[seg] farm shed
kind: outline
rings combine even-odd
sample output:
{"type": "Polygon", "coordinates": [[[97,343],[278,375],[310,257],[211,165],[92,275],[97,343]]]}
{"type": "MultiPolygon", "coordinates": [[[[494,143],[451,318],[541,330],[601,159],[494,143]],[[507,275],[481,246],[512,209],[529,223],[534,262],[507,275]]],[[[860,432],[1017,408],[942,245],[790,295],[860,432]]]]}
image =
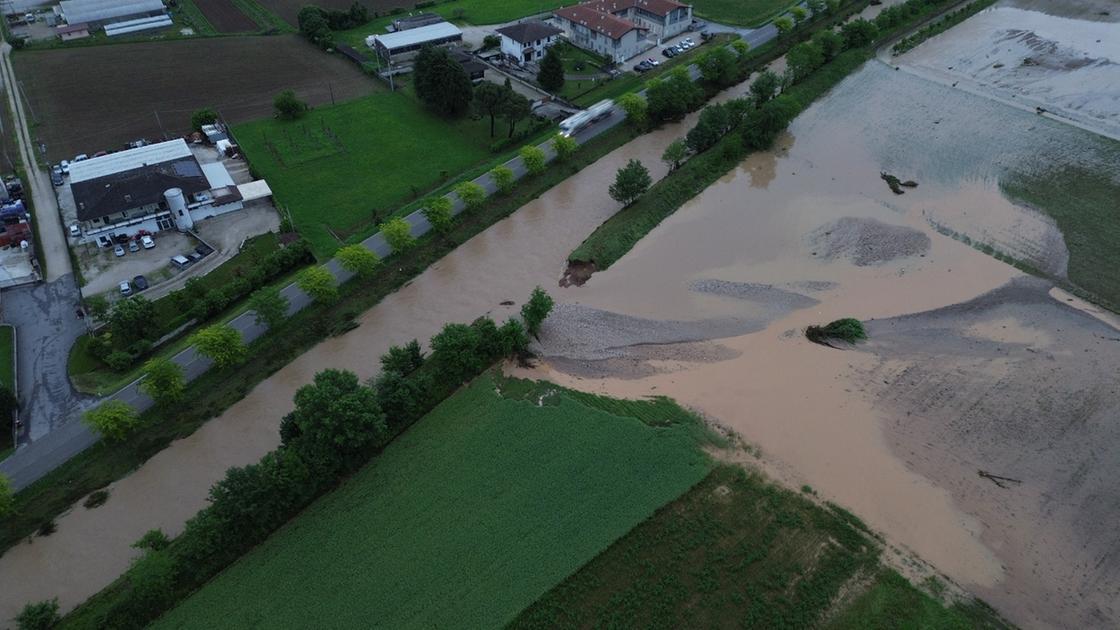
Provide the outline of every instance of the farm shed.
{"type": "Polygon", "coordinates": [[[462,31],[456,26],[447,22],[439,23],[384,35],[371,36],[366,43],[383,59],[389,61],[416,53],[423,47],[429,45],[438,46],[462,41],[462,31]]]}
{"type": "Polygon", "coordinates": [[[63,19],[69,24],[87,23],[91,28],[127,18],[147,17],[165,13],[165,8],[162,0],[62,0],[59,5],[63,19]]]}
{"type": "Polygon", "coordinates": [[[61,41],[69,41],[84,38],[89,36],[89,28],[87,24],[82,23],[60,27],[56,28],[56,33],[59,37],[61,41]]]}
{"type": "Polygon", "coordinates": [[[143,31],[169,27],[174,23],[169,15],[159,15],[148,17],[128,20],[105,25],[104,29],[107,36],[111,37],[143,31]]]}

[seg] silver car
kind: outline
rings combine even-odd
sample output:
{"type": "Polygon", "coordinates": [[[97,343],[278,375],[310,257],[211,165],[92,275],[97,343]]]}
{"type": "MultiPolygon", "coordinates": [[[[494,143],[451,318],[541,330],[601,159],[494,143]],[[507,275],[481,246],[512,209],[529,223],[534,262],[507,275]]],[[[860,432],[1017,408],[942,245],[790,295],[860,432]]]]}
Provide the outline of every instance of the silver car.
{"type": "Polygon", "coordinates": [[[120,245],[118,244],[114,246],[113,252],[116,257],[121,257],[125,256],[125,249],[120,245]]]}

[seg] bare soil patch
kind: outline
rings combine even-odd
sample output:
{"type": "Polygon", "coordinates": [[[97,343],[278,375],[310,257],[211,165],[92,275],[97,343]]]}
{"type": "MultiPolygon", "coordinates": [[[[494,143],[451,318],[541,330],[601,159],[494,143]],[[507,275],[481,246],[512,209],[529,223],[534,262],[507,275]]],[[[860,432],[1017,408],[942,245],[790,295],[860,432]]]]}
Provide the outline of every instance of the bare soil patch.
{"type": "Polygon", "coordinates": [[[232,0],[194,0],[196,5],[215,29],[223,33],[230,33],[249,32],[257,30],[257,24],[233,4],[232,0]]]}
{"type": "Polygon", "coordinates": [[[199,108],[213,106],[230,124],[272,115],[273,100],[279,92],[290,89],[313,106],[338,102],[371,93],[377,86],[352,63],[320,53],[295,34],[269,37],[230,37],[21,52],[14,56],[16,69],[39,125],[34,131],[51,161],[117,147],[138,137],[153,140],[178,136],[190,131],[190,113],[199,108]]]}

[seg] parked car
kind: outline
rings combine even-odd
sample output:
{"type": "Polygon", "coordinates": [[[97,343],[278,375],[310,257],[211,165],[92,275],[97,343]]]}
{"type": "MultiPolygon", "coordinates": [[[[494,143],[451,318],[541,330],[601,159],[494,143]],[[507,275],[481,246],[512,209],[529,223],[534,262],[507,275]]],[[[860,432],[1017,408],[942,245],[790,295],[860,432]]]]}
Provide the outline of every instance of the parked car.
{"type": "Polygon", "coordinates": [[[119,289],[122,296],[130,296],[132,293],[132,289],[130,283],[127,281],[122,281],[119,285],[119,289]]]}
{"type": "Polygon", "coordinates": [[[192,264],[197,263],[202,260],[203,256],[196,252],[192,252],[186,256],[192,264]]]}
{"type": "Polygon", "coordinates": [[[62,173],[60,169],[57,166],[51,169],[51,181],[54,186],[59,186],[63,185],[64,181],[62,173]]]}
{"type": "Polygon", "coordinates": [[[652,67],[648,62],[642,61],[634,66],[634,70],[639,73],[643,73],[649,71],[652,67]]]}
{"type": "Polygon", "coordinates": [[[214,251],[211,247],[203,243],[199,245],[194,250],[199,254],[204,257],[208,255],[214,251]]]}
{"type": "Polygon", "coordinates": [[[678,43],[678,44],[673,47],[675,51],[679,54],[684,52],[688,49],[678,43]]]}
{"type": "Polygon", "coordinates": [[[147,235],[141,236],[141,243],[144,249],[151,249],[155,247],[155,243],[151,236],[147,235]]]}
{"type": "Polygon", "coordinates": [[[123,257],[125,254],[125,249],[119,244],[114,246],[113,252],[116,257],[123,257]]]}
{"type": "Polygon", "coordinates": [[[89,159],[89,155],[82,153],[84,154],[78,154],[73,160],[73,162],[78,162],[83,161],[89,159]]]}
{"type": "Polygon", "coordinates": [[[101,157],[109,154],[108,153],[107,151],[98,151],[92,156],[95,157],[101,157]]]}
{"type": "Polygon", "coordinates": [[[682,43],[686,44],[690,48],[695,46],[696,45],[694,41],[693,41],[691,37],[689,37],[684,39],[682,43]]]}
{"type": "Polygon", "coordinates": [[[656,66],[660,65],[660,62],[654,58],[650,58],[646,59],[646,63],[647,62],[652,66],[656,67],[656,66]]]}
{"type": "Polygon", "coordinates": [[[143,275],[138,275],[133,278],[132,284],[138,292],[147,289],[149,285],[146,279],[143,275]]]}
{"type": "Polygon", "coordinates": [[[190,265],[191,261],[185,257],[181,255],[177,255],[170,258],[170,264],[175,267],[179,269],[183,269],[190,265]]]}
{"type": "Polygon", "coordinates": [[[662,55],[668,58],[671,58],[677,55],[677,51],[673,47],[669,47],[662,50],[662,55]]]}
{"type": "Polygon", "coordinates": [[[133,240],[129,240],[128,247],[129,251],[134,253],[139,251],[140,247],[137,241],[133,240]]]}
{"type": "Polygon", "coordinates": [[[61,171],[64,175],[69,173],[70,162],[67,160],[62,160],[58,165],[61,171]]]}
{"type": "Polygon", "coordinates": [[[70,236],[76,238],[81,236],[81,230],[77,224],[73,224],[69,226],[69,232],[70,236]]]}

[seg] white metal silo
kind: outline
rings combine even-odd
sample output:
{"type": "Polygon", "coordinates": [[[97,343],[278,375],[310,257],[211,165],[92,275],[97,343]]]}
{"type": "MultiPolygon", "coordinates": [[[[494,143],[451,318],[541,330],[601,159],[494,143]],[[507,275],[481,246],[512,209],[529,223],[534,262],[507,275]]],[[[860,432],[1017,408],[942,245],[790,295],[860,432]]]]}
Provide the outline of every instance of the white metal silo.
{"type": "Polygon", "coordinates": [[[177,229],[181,232],[185,232],[193,228],[193,220],[187,207],[186,201],[183,192],[180,188],[171,188],[164,192],[165,199],[177,229]]]}

